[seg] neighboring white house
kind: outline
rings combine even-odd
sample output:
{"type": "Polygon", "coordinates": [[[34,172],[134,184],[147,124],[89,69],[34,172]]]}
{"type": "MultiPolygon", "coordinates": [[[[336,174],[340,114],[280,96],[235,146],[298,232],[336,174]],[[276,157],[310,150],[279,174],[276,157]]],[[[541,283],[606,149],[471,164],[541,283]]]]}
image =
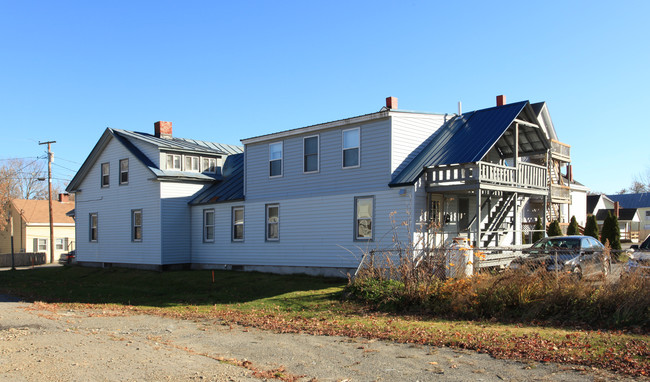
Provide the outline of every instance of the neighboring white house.
{"type": "Polygon", "coordinates": [[[637,209],[638,221],[631,221],[629,228],[633,235],[632,240],[635,242],[634,233],[638,232],[636,235],[639,241],[643,241],[650,233],[650,192],[641,193],[621,194],[606,195],[614,202],[619,202],[621,208],[632,209],[637,209]]]}
{"type": "Polygon", "coordinates": [[[546,218],[551,207],[561,215],[570,199],[569,192],[553,192],[562,181],[560,166],[570,161],[568,146],[558,141],[545,104],[525,101],[509,104],[500,96],[496,107],[454,115],[413,112],[397,109],[397,99],[390,97],[380,111],[346,119],[244,139],[244,148],[172,137],[170,122],[157,122],[154,135],[108,128],[67,189],[76,193],[77,257],[79,264],[136,266],[154,268],[181,266],[340,275],[356,268],[364,251],[394,247],[397,240],[408,243],[424,239],[437,245],[447,244],[455,237],[466,237],[478,248],[521,244],[522,232],[526,232],[538,214],[546,218]]]}

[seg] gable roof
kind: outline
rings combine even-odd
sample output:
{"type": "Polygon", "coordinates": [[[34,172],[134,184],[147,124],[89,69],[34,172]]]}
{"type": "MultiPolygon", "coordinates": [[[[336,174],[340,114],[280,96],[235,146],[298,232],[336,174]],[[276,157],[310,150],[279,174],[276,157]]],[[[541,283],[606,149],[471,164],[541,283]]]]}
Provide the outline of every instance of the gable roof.
{"type": "MultiPolygon", "coordinates": [[[[406,167],[394,177],[389,185],[393,187],[412,184],[420,177],[427,167],[439,165],[476,162],[482,159],[489,150],[494,147],[520,113],[527,109],[532,118],[535,118],[534,112],[527,100],[515,103],[469,112],[453,118],[436,131],[428,140],[429,141],[424,147],[406,167]]],[[[525,142],[520,142],[520,147],[524,144],[529,145],[531,150],[548,148],[548,143],[537,134],[537,138],[533,137],[525,142]]],[[[504,144],[500,149],[511,150],[504,144]]]]}
{"type": "Polygon", "coordinates": [[[219,155],[230,155],[243,152],[243,148],[239,146],[180,138],[173,138],[169,139],[159,138],[149,134],[118,129],[107,128],[65,190],[71,192],[76,191],[85,177],[92,168],[108,143],[115,137],[128,151],[158,178],[166,179],[183,179],[199,181],[212,181],[220,178],[219,174],[209,175],[194,172],[162,170],[133,143],[134,139],[154,145],[160,150],[167,150],[185,153],[219,155]]]}
{"type": "MultiPolygon", "coordinates": [[[[632,221],[637,212],[637,208],[619,208],[619,214],[618,221],[632,221]]],[[[614,209],[599,209],[596,214],[596,221],[604,221],[607,217],[609,213],[614,214],[614,209]]]]}
{"type": "Polygon", "coordinates": [[[607,197],[614,201],[618,201],[621,207],[630,208],[646,208],[650,207],[650,192],[646,192],[644,193],[622,194],[607,195],[607,197]]]}
{"type": "MultiPolygon", "coordinates": [[[[36,200],[14,199],[13,198],[12,203],[14,207],[21,215],[26,224],[45,224],[49,225],[49,204],[48,200],[36,200]]],[[[52,201],[52,215],[54,224],[74,224],[74,219],[66,214],[75,208],[75,202],[64,202],[52,201]]]]}
{"type": "Polygon", "coordinates": [[[244,153],[229,156],[224,163],[223,170],[223,180],[215,183],[202,192],[188,203],[192,205],[233,201],[244,199],[243,184],[244,162],[244,153]]]}

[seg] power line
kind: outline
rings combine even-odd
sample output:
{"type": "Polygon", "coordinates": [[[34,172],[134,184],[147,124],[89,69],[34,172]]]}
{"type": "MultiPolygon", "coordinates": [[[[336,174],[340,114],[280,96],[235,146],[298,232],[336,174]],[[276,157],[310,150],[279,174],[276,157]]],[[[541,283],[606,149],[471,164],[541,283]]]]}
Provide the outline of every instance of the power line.
{"type": "Polygon", "coordinates": [[[74,170],[58,164],[54,163],[52,163],[56,166],[75,173],[79,170],[74,170]]]}

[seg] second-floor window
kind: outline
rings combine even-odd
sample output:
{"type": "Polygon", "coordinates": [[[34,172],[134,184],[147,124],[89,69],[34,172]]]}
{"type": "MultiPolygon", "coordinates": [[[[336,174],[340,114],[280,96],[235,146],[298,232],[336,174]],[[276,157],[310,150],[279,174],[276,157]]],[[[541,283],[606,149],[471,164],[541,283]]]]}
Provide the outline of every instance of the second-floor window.
{"type": "Polygon", "coordinates": [[[167,169],[170,170],[181,170],[181,156],[179,155],[171,154],[167,154],[167,169]]]}
{"type": "Polygon", "coordinates": [[[269,144],[269,176],[271,177],[282,176],[282,164],[283,150],[283,146],[282,142],[275,143],[269,144]]]}
{"type": "Polygon", "coordinates": [[[318,172],[319,168],[319,136],[313,136],[304,138],[303,143],[304,165],[304,172],[307,173],[314,172],[318,172]]]}
{"type": "Polygon", "coordinates": [[[202,172],[207,173],[216,173],[217,166],[217,162],[216,158],[202,158],[202,172]]]}
{"type": "Polygon", "coordinates": [[[185,166],[184,170],[186,171],[193,172],[198,172],[200,171],[199,164],[199,157],[197,156],[185,156],[185,166]]]}
{"type": "Polygon", "coordinates": [[[101,166],[101,187],[109,187],[110,181],[110,163],[102,163],[101,166]]]}
{"type": "Polygon", "coordinates": [[[121,185],[128,184],[129,180],[129,163],[128,159],[123,159],[119,161],[120,167],[120,182],[119,182],[121,185]]]}
{"type": "Polygon", "coordinates": [[[356,129],[343,130],[342,135],[342,156],[343,168],[348,168],[359,167],[360,163],[360,128],[354,128],[356,129]]]}

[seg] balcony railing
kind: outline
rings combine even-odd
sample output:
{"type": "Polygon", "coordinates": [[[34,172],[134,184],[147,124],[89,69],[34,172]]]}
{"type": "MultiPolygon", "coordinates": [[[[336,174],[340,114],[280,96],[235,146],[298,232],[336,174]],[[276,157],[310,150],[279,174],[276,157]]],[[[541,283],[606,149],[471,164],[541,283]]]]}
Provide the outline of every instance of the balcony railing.
{"type": "Polygon", "coordinates": [[[547,169],[543,166],[527,163],[518,163],[517,168],[484,162],[448,165],[439,166],[428,168],[427,173],[428,183],[442,186],[455,184],[482,183],[511,187],[544,190],[548,189],[547,180],[547,169]]]}
{"type": "Polygon", "coordinates": [[[559,185],[555,184],[551,184],[550,190],[551,202],[554,203],[570,203],[571,199],[570,188],[567,186],[559,185]]]}
{"type": "Polygon", "coordinates": [[[551,155],[553,158],[567,162],[570,162],[570,145],[555,140],[551,140],[551,155]]]}

